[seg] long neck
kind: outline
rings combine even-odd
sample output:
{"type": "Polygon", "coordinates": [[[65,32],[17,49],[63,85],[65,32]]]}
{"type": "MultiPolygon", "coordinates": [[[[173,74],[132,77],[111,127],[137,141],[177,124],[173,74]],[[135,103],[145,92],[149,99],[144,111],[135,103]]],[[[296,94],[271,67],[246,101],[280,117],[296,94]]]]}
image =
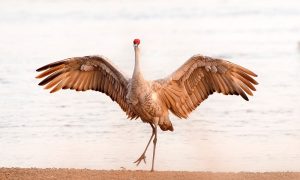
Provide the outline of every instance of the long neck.
{"type": "Polygon", "coordinates": [[[140,65],[140,50],[138,46],[136,46],[134,47],[135,55],[135,63],[134,70],[132,78],[139,78],[143,79],[143,76],[141,72],[140,65]]]}

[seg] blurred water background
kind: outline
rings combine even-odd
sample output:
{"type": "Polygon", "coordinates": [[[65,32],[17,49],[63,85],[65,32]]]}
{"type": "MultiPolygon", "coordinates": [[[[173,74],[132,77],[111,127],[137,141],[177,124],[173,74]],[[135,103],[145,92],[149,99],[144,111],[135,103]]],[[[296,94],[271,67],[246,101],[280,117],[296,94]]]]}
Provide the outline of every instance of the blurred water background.
{"type": "Polygon", "coordinates": [[[146,79],[155,79],[164,77],[174,71],[191,56],[199,53],[211,56],[224,58],[249,68],[259,75],[257,79],[260,83],[254,96],[247,102],[236,96],[226,96],[215,94],[211,96],[194,111],[187,120],[180,120],[172,115],[175,132],[159,132],[156,162],[156,170],[216,171],[300,171],[300,165],[300,54],[297,46],[300,40],[300,3],[296,0],[277,1],[259,0],[248,1],[228,0],[196,1],[191,0],[181,1],[154,0],[150,1],[129,0],[125,1],[117,0],[107,1],[85,0],[40,1],[36,0],[14,1],[1,0],[0,6],[0,167],[53,167],[107,169],[150,169],[152,145],[147,154],[147,164],[137,167],[132,162],[140,156],[151,134],[150,126],[139,121],[128,121],[119,106],[103,94],[91,91],[80,93],[68,90],[50,94],[37,85],[39,81],[34,78],[37,74],[35,69],[48,63],[68,57],[101,54],[109,58],[124,72],[131,76],[134,64],[132,42],[133,38],[141,38],[142,66],[146,79]]]}

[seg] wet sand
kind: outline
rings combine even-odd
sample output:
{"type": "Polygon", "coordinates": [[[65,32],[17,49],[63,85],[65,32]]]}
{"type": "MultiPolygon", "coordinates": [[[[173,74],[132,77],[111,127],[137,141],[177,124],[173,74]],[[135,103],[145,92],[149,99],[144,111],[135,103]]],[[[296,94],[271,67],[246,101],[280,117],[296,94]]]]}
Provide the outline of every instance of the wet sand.
{"type": "Polygon", "coordinates": [[[100,179],[119,180],[120,179],[137,180],[141,179],[146,180],[164,180],[168,179],[177,180],[175,179],[182,180],[182,179],[189,180],[228,180],[241,180],[239,179],[248,180],[296,180],[300,180],[300,172],[275,172],[253,173],[248,172],[230,173],[197,172],[175,171],[159,171],[155,172],[141,171],[115,170],[100,170],[78,169],[59,169],[51,168],[47,169],[31,168],[0,168],[0,180],[15,179],[21,179],[25,180],[38,179],[100,179]]]}

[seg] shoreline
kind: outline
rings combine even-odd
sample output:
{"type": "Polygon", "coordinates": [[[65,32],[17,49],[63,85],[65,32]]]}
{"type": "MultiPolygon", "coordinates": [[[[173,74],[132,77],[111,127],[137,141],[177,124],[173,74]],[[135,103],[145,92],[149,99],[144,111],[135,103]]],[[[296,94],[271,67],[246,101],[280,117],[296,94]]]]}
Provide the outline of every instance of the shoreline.
{"type": "Polygon", "coordinates": [[[141,179],[146,180],[159,180],[170,179],[174,180],[178,179],[192,180],[196,179],[223,180],[237,180],[241,179],[246,180],[286,180],[293,180],[300,179],[300,172],[235,172],[199,172],[177,171],[157,171],[153,172],[141,170],[102,170],[80,169],[54,168],[44,168],[46,169],[38,168],[6,168],[2,167],[0,170],[0,180],[13,179],[25,179],[23,180],[32,179],[110,179],[114,180],[123,179],[137,180],[141,179]]]}

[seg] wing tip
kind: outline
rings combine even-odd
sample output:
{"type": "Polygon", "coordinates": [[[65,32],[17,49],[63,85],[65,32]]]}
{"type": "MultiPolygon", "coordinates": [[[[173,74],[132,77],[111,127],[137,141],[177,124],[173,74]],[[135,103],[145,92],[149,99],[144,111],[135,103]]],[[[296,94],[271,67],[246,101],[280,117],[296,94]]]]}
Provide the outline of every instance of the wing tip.
{"type": "Polygon", "coordinates": [[[52,67],[60,65],[66,62],[66,58],[65,60],[62,60],[51,63],[43,66],[35,70],[38,72],[45,70],[52,67]]]}
{"type": "Polygon", "coordinates": [[[39,72],[47,69],[50,68],[50,64],[48,64],[46,65],[41,67],[37,69],[36,68],[36,72],[39,72]]]}
{"type": "Polygon", "coordinates": [[[42,81],[37,85],[41,86],[45,85],[43,81],[42,81]]]}
{"type": "Polygon", "coordinates": [[[51,94],[56,92],[60,90],[61,89],[59,85],[56,85],[50,92],[51,94]]]}
{"type": "Polygon", "coordinates": [[[242,96],[242,97],[245,101],[249,101],[249,98],[246,96],[242,96]]]}
{"type": "Polygon", "coordinates": [[[257,74],[253,72],[248,69],[244,68],[249,71],[245,72],[254,77],[258,77],[258,75],[257,74]]]}
{"type": "Polygon", "coordinates": [[[249,101],[249,99],[245,93],[243,92],[245,91],[241,91],[241,93],[239,93],[242,97],[244,100],[249,101]]]}

